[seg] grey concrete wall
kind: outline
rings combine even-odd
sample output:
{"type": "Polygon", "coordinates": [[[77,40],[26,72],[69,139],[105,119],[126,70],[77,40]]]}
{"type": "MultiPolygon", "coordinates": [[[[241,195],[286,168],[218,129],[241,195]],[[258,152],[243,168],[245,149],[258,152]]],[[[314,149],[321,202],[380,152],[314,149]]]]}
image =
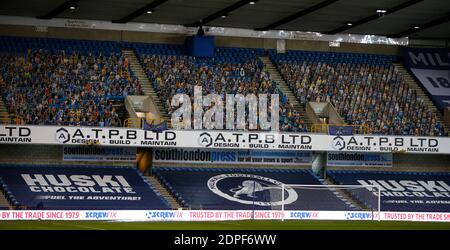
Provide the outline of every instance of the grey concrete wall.
{"type": "Polygon", "coordinates": [[[331,124],[338,124],[343,125],[341,124],[346,124],[344,120],[341,117],[337,111],[331,103],[327,103],[326,110],[327,115],[328,115],[330,125],[331,124]]]}
{"type": "Polygon", "coordinates": [[[393,167],[329,167],[326,169],[330,170],[362,170],[385,171],[403,171],[426,172],[450,172],[450,155],[432,155],[410,154],[394,154],[393,159],[393,167]]]}
{"type": "Polygon", "coordinates": [[[18,145],[0,144],[0,164],[21,164],[52,165],[84,165],[117,166],[137,166],[133,163],[113,162],[91,161],[86,161],[82,162],[76,161],[63,161],[62,158],[63,146],[57,145],[18,145]]]}
{"type": "Polygon", "coordinates": [[[364,44],[350,43],[340,43],[340,47],[329,47],[328,42],[322,41],[311,41],[291,40],[287,40],[286,49],[291,50],[297,50],[320,51],[347,52],[360,53],[383,54],[392,55],[396,55],[400,54],[400,47],[396,46],[388,45],[364,44]]]}
{"type": "MultiPolygon", "coordinates": [[[[0,144],[0,164],[24,164],[73,165],[83,165],[136,166],[134,163],[110,162],[74,162],[62,160],[62,146],[56,145],[18,145],[0,144]]],[[[370,167],[364,167],[360,168],[352,167],[329,167],[326,169],[343,170],[363,170],[386,171],[407,171],[428,172],[433,171],[446,172],[450,172],[450,155],[431,155],[409,154],[395,154],[393,158],[394,166],[390,168],[370,167]]],[[[158,166],[179,166],[202,167],[211,167],[210,164],[181,164],[159,163],[158,166]]],[[[269,165],[267,166],[259,166],[257,167],[274,168],[311,168],[311,166],[291,166],[269,165]]],[[[240,165],[218,164],[214,164],[215,167],[234,167],[254,168],[256,165],[240,165]]]]}

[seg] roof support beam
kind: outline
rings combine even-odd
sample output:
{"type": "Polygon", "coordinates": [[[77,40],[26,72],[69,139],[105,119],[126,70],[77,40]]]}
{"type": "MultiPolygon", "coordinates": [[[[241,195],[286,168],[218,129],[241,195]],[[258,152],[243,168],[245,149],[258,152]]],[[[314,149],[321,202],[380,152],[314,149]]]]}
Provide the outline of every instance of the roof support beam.
{"type": "Polygon", "coordinates": [[[417,25],[418,27],[419,28],[415,28],[413,27],[409,29],[403,31],[396,34],[390,35],[387,36],[396,38],[400,37],[404,37],[417,32],[436,26],[450,21],[450,13],[446,14],[448,15],[442,17],[426,23],[421,25],[417,25]]]}
{"type": "Polygon", "coordinates": [[[51,19],[55,17],[61,13],[68,9],[72,6],[76,5],[81,0],[69,0],[58,6],[57,7],[46,14],[42,16],[39,16],[36,18],[41,19],[51,19]]]}
{"type": "Polygon", "coordinates": [[[306,9],[300,11],[270,24],[264,27],[255,29],[255,30],[259,31],[263,31],[270,30],[287,23],[306,15],[323,8],[336,2],[340,0],[326,0],[324,1],[319,3],[306,9]]]}
{"type": "Polygon", "coordinates": [[[241,0],[229,6],[210,15],[198,21],[193,23],[187,24],[184,26],[191,27],[196,27],[204,25],[224,15],[226,16],[227,15],[231,12],[245,5],[249,4],[252,0],[241,0]]]}
{"type": "Polygon", "coordinates": [[[154,1],[142,7],[137,10],[118,20],[114,20],[111,22],[116,23],[125,23],[129,22],[143,14],[150,10],[152,10],[156,8],[158,6],[168,1],[169,0],[154,0],[154,1]]]}
{"type": "MultiPolygon", "coordinates": [[[[333,34],[340,33],[347,30],[355,27],[369,22],[377,19],[381,17],[379,14],[375,14],[359,20],[355,22],[350,22],[353,24],[350,26],[346,24],[333,30],[326,32],[322,32],[325,34],[333,34]]],[[[395,12],[403,9],[423,1],[425,0],[410,0],[394,7],[387,9],[386,13],[384,13],[384,16],[391,14],[395,12]]]]}

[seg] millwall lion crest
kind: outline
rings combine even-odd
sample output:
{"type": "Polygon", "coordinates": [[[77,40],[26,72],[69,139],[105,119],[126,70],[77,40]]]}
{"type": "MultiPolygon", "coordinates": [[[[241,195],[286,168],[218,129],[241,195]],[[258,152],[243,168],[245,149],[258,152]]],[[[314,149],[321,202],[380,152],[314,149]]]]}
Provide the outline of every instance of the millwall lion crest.
{"type": "Polygon", "coordinates": [[[281,187],[264,187],[263,184],[257,181],[253,180],[246,180],[242,182],[242,185],[239,185],[237,188],[233,188],[229,190],[234,193],[233,197],[238,197],[241,195],[247,195],[247,197],[256,198],[255,193],[258,192],[265,190],[272,189],[280,189],[281,191],[281,187]]]}
{"type": "MultiPolygon", "coordinates": [[[[279,206],[284,202],[282,201],[281,188],[282,182],[267,177],[251,174],[221,174],[210,178],[207,183],[209,189],[214,193],[228,200],[243,204],[263,206],[279,206]],[[269,197],[269,201],[264,201],[259,198],[266,191],[269,197]],[[222,186],[227,184],[230,183],[231,188],[224,189],[222,186]],[[238,179],[242,179],[244,181],[236,183],[238,179]]],[[[296,191],[290,187],[285,187],[284,205],[290,204],[294,202],[298,199],[298,195],[296,191]]]]}

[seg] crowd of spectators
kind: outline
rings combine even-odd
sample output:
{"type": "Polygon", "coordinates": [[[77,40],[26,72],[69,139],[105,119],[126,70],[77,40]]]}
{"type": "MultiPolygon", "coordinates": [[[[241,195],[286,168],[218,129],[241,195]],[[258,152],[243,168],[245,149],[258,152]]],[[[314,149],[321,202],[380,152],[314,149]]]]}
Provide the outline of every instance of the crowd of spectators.
{"type": "Polygon", "coordinates": [[[133,76],[128,64],[128,59],[113,53],[108,56],[76,53],[66,54],[62,50],[58,53],[50,53],[44,50],[30,50],[26,53],[21,55],[4,53],[0,55],[0,71],[2,78],[0,92],[10,114],[15,115],[17,124],[51,125],[113,126],[121,126],[121,120],[112,102],[121,100],[128,95],[138,95],[142,94],[140,83],[133,76]]]}
{"type": "Polygon", "coordinates": [[[305,103],[309,101],[316,102],[329,102],[333,104],[343,119],[349,124],[367,126],[369,134],[409,135],[420,136],[444,136],[444,130],[442,126],[437,120],[436,114],[429,110],[423,100],[417,96],[416,91],[410,88],[393,64],[381,65],[374,64],[332,63],[317,61],[300,60],[296,61],[281,61],[278,64],[280,72],[300,102],[305,103]]]}
{"type": "MultiPolygon", "coordinates": [[[[35,49],[29,49],[26,53],[16,54],[4,52],[0,53],[0,93],[10,114],[16,118],[16,124],[52,125],[113,126],[121,126],[121,120],[113,102],[120,101],[128,95],[142,95],[141,85],[130,69],[128,59],[115,52],[106,55],[72,51],[69,53],[35,49]]],[[[314,58],[313,53],[307,53],[305,58],[292,59],[296,54],[289,55],[289,60],[283,60],[283,56],[277,55],[275,62],[282,75],[300,102],[304,104],[311,101],[332,103],[346,123],[365,126],[370,134],[412,135],[417,136],[444,136],[444,128],[438,121],[437,117],[408,85],[392,63],[376,63],[377,59],[373,57],[366,63],[347,61],[336,58],[328,60],[314,58]]],[[[213,93],[218,94],[225,100],[225,94],[280,94],[280,111],[279,116],[280,130],[294,132],[307,132],[308,128],[298,113],[279,89],[257,57],[245,52],[245,57],[238,58],[229,51],[225,50],[219,57],[204,59],[184,55],[140,54],[143,67],[170,116],[177,107],[172,107],[171,100],[175,94],[184,93],[193,98],[194,86],[203,86],[203,96],[213,93]]]]}
{"type": "MultiPolygon", "coordinates": [[[[203,91],[204,96],[212,93],[221,95],[223,101],[226,94],[241,94],[245,96],[249,94],[279,94],[280,98],[280,129],[284,131],[303,132],[308,130],[300,116],[293,108],[286,98],[279,90],[268,72],[264,70],[261,62],[257,58],[245,60],[239,63],[227,63],[214,61],[214,59],[199,59],[194,57],[178,55],[143,55],[141,58],[144,69],[153,83],[154,88],[167,109],[169,116],[179,107],[172,107],[171,104],[172,97],[176,94],[183,93],[188,95],[192,98],[194,94],[194,86],[201,86],[203,91]]],[[[245,127],[248,128],[248,119],[245,127]]]]}

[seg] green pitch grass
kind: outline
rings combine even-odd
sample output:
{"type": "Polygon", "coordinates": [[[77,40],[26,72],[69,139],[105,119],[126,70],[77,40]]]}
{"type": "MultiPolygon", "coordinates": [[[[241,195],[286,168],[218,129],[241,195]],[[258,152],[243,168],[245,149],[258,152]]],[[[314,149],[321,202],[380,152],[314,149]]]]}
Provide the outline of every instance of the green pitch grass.
{"type": "Polygon", "coordinates": [[[0,221],[0,230],[450,230],[450,223],[412,222],[390,222],[385,221],[381,222],[375,221],[307,221],[238,221],[216,222],[117,222],[95,221],[0,221]]]}

